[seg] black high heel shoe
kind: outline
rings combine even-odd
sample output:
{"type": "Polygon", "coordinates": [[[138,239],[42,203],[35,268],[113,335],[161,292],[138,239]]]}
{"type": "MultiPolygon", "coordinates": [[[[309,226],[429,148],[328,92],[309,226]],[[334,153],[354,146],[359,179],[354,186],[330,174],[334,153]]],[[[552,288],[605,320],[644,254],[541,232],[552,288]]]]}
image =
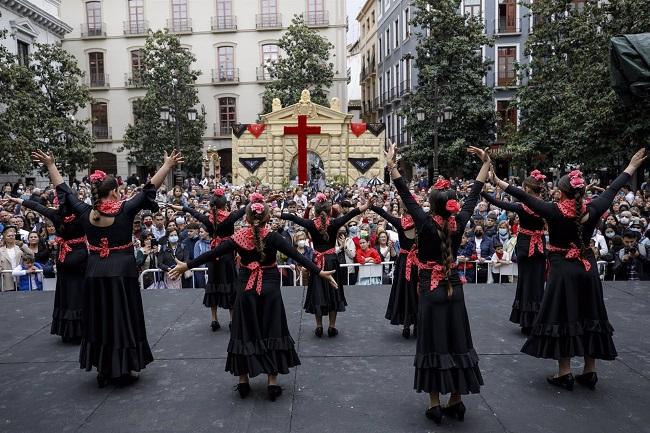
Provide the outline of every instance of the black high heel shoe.
{"type": "Polygon", "coordinates": [[[97,382],[99,389],[104,388],[109,385],[110,381],[109,377],[101,373],[98,373],[97,376],[97,382]]]}
{"type": "Polygon", "coordinates": [[[219,322],[215,320],[211,322],[211,328],[212,332],[216,332],[217,330],[221,328],[221,326],[219,322]]]}
{"type": "Polygon", "coordinates": [[[320,338],[323,336],[323,328],[324,327],[320,326],[316,328],[314,332],[317,337],[320,338]]]}
{"type": "Polygon", "coordinates": [[[282,390],[281,386],[277,385],[268,385],[267,390],[270,401],[274,401],[282,394],[282,390]]]}
{"type": "Polygon", "coordinates": [[[338,334],[339,333],[337,329],[333,327],[328,327],[328,337],[336,337],[338,334]]]}
{"type": "Polygon", "coordinates": [[[574,383],[575,379],[571,372],[567,374],[562,376],[557,377],[553,376],[547,377],[547,381],[548,383],[565,389],[569,391],[573,391],[574,383]]]}
{"type": "Polygon", "coordinates": [[[442,418],[443,414],[442,409],[440,405],[436,405],[426,410],[425,415],[428,419],[432,420],[438,425],[442,424],[441,423],[442,418]]]}
{"type": "Polygon", "coordinates": [[[442,413],[446,416],[455,418],[462,422],[464,421],[464,417],[466,410],[465,404],[461,401],[459,402],[442,408],[442,413]]]}
{"type": "Polygon", "coordinates": [[[408,340],[410,337],[410,328],[408,327],[404,327],[402,333],[402,337],[408,340]]]}
{"type": "Polygon", "coordinates": [[[248,382],[243,382],[245,383],[239,383],[236,387],[237,391],[238,391],[241,398],[244,399],[250,394],[250,390],[251,390],[250,386],[248,382]]]}
{"type": "Polygon", "coordinates": [[[575,376],[575,380],[580,384],[587,387],[592,390],[595,390],[595,386],[598,381],[598,378],[596,372],[588,372],[590,373],[586,373],[579,375],[575,376]]]}

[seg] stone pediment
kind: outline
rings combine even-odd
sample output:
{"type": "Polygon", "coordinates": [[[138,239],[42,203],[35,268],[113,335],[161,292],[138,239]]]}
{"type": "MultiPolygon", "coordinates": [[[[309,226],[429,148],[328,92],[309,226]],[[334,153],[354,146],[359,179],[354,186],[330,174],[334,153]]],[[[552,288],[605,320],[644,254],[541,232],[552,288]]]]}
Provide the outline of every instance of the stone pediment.
{"type": "Polygon", "coordinates": [[[304,104],[298,103],[261,116],[262,122],[268,125],[281,124],[292,124],[296,122],[299,114],[307,115],[310,123],[337,123],[341,124],[350,122],[353,116],[350,114],[346,114],[321,105],[309,102],[308,104],[304,104]]]}

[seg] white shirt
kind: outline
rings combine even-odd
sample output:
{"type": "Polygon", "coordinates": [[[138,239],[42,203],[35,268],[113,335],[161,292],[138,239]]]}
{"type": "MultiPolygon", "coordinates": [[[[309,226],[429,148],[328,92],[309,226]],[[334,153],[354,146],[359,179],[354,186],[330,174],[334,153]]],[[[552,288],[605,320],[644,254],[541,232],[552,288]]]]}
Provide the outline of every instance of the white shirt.
{"type": "Polygon", "coordinates": [[[596,245],[599,250],[601,256],[608,254],[608,249],[607,242],[604,236],[597,231],[596,231],[593,237],[592,238],[595,242],[596,245]]]}
{"type": "Polygon", "coordinates": [[[16,248],[18,248],[14,246],[13,248],[8,248],[6,249],[7,253],[11,266],[12,269],[16,268],[18,264],[16,262],[16,248]]]}

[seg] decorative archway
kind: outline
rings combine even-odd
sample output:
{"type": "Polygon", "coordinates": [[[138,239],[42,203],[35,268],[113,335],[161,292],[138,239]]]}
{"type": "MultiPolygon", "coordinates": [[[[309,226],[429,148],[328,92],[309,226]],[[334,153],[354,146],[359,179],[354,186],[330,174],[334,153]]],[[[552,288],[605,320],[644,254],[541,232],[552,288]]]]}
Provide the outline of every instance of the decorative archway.
{"type": "Polygon", "coordinates": [[[108,152],[95,152],[93,161],[90,166],[90,170],[91,174],[94,170],[100,170],[110,175],[117,175],[117,158],[115,154],[108,152]]]}
{"type": "MultiPolygon", "coordinates": [[[[312,174],[313,172],[312,168],[317,167],[324,171],[324,165],[322,159],[318,153],[311,151],[307,151],[307,163],[308,173],[307,173],[309,181],[311,181],[313,176],[312,174]]],[[[292,181],[297,180],[298,172],[298,154],[292,160],[290,168],[289,176],[289,180],[292,181]]]]}

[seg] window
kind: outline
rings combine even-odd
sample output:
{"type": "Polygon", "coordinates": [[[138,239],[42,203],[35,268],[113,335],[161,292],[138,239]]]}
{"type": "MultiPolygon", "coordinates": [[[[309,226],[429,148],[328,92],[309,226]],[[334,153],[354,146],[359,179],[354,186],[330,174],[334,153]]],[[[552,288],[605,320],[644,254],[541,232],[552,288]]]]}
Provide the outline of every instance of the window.
{"type": "Polygon", "coordinates": [[[572,8],[578,12],[582,12],[584,10],[585,4],[585,0],[572,0],[571,3],[572,8]]]}
{"type": "Polygon", "coordinates": [[[498,47],[498,53],[497,86],[504,87],[511,86],[516,84],[516,76],[515,65],[517,53],[517,47],[498,47]]]}
{"type": "Polygon", "coordinates": [[[394,23],[394,29],[393,27],[394,35],[394,47],[396,50],[399,46],[399,20],[396,20],[394,23]]]}
{"type": "Polygon", "coordinates": [[[385,41],[386,53],[386,57],[390,56],[391,42],[392,42],[390,36],[390,28],[387,28],[385,32],[385,41]]]}
{"type": "Polygon", "coordinates": [[[237,122],[236,107],[236,98],[232,97],[223,97],[218,99],[219,107],[219,111],[220,133],[221,136],[230,136],[232,128],[237,122]]]}
{"type": "Polygon", "coordinates": [[[87,25],[88,36],[102,36],[102,27],[101,4],[99,1],[91,1],[86,3],[86,7],[87,25]]]}
{"type": "Polygon", "coordinates": [[[177,32],[180,31],[187,31],[191,27],[189,22],[188,13],[187,0],[172,0],[172,30],[177,32]]]}
{"type": "Polygon", "coordinates": [[[505,142],[506,137],[509,132],[516,130],[517,124],[517,110],[510,106],[510,100],[499,100],[497,103],[497,112],[498,116],[497,125],[497,142],[501,143],[505,142]]]}
{"type": "Polygon", "coordinates": [[[411,36],[410,21],[410,9],[406,7],[403,11],[403,36],[405,40],[409,38],[411,36]]]}
{"type": "Polygon", "coordinates": [[[393,138],[393,134],[392,136],[393,130],[392,125],[393,127],[392,117],[393,116],[389,115],[387,117],[387,136],[392,140],[393,138]]]}
{"type": "Polygon", "coordinates": [[[382,37],[379,37],[378,41],[379,53],[379,61],[381,62],[383,58],[384,54],[383,47],[383,41],[382,37]]]}
{"type": "Polygon", "coordinates": [[[392,96],[398,96],[397,94],[397,90],[400,84],[400,65],[399,63],[394,66],[394,73],[395,91],[392,96]]]}
{"type": "Polygon", "coordinates": [[[143,53],[141,49],[131,50],[131,60],[132,80],[131,84],[133,85],[137,84],[141,84],[142,80],[142,73],[144,69],[143,60],[143,53]]]}
{"type": "Polygon", "coordinates": [[[382,97],[382,103],[383,101],[384,84],[383,77],[380,76],[379,79],[379,90],[380,94],[382,97]]]}
{"type": "Polygon", "coordinates": [[[217,48],[217,61],[218,77],[219,81],[232,81],[236,79],[235,75],[234,58],[234,48],[230,46],[225,46],[217,48]]]}
{"type": "Polygon", "coordinates": [[[91,87],[105,87],[106,79],[104,71],[104,53],[100,52],[93,52],[89,54],[89,82],[91,87]]]}
{"type": "Polygon", "coordinates": [[[307,24],[316,25],[321,25],[326,23],[326,14],[324,4],[324,0],[307,0],[307,24]]]}
{"type": "Polygon", "coordinates": [[[23,66],[29,66],[29,44],[20,40],[17,40],[17,55],[18,63],[23,66]]]}
{"type": "Polygon", "coordinates": [[[481,0],[465,0],[464,3],[464,14],[467,15],[471,15],[476,17],[480,17],[482,13],[482,9],[481,0]]]}
{"type": "Polygon", "coordinates": [[[393,82],[391,78],[391,71],[390,69],[386,71],[386,79],[385,83],[386,89],[386,96],[387,100],[390,100],[391,93],[393,85],[393,82]]]}
{"type": "Polygon", "coordinates": [[[376,21],[375,18],[375,13],[373,10],[371,13],[371,19],[372,25],[374,25],[376,21]]]}
{"type": "Polygon", "coordinates": [[[130,34],[141,34],[146,32],[144,21],[144,0],[128,0],[129,16],[129,30],[130,34]]]}
{"type": "Polygon", "coordinates": [[[405,68],[404,68],[405,90],[411,91],[411,88],[412,63],[411,58],[407,57],[406,59],[405,57],[404,64],[405,68]]]}
{"type": "Polygon", "coordinates": [[[267,67],[269,63],[274,61],[278,59],[279,53],[279,49],[277,45],[273,44],[266,44],[262,46],[262,60],[264,71],[264,80],[270,80],[271,78],[270,74],[268,71],[267,67]]]}
{"type": "Polygon", "coordinates": [[[498,18],[496,32],[499,33],[514,33],[519,31],[516,14],[516,0],[499,0],[498,9],[498,18]]]}
{"type": "Polygon", "coordinates": [[[141,110],[143,106],[143,101],[140,99],[135,99],[132,103],[132,108],[133,120],[134,124],[137,123],[141,116],[141,110]]]}
{"type": "Polygon", "coordinates": [[[95,102],[91,104],[91,110],[92,130],[93,138],[98,139],[110,139],[108,124],[107,111],[107,103],[103,102],[95,102]]]}
{"type": "Polygon", "coordinates": [[[236,28],[235,19],[233,15],[232,6],[232,0],[217,0],[216,4],[217,10],[216,21],[217,19],[216,26],[217,29],[232,29],[236,28]]]}

